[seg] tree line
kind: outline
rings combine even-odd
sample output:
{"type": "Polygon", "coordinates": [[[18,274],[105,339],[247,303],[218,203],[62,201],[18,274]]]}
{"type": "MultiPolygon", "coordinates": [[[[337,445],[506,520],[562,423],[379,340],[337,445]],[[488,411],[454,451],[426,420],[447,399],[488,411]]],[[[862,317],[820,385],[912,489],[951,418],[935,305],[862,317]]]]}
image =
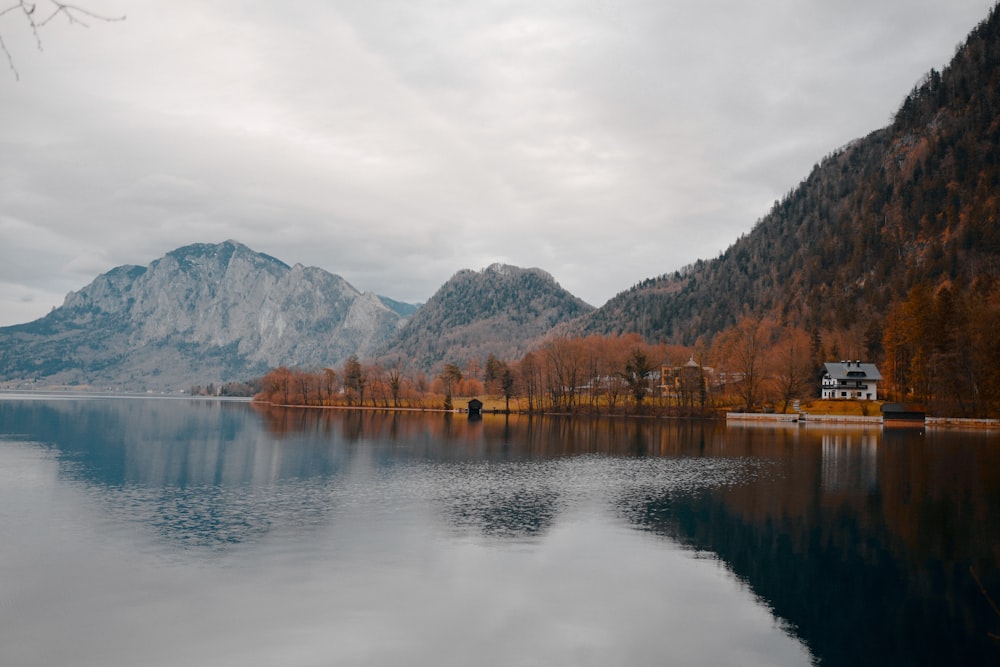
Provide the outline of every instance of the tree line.
{"type": "Polygon", "coordinates": [[[1000,314],[1000,286],[991,280],[980,280],[970,285],[959,283],[945,285],[935,290],[927,285],[916,285],[904,299],[892,308],[886,318],[883,340],[883,374],[888,394],[897,400],[924,403],[935,414],[968,417],[997,417],[1000,413],[1000,314]]]}
{"type": "Polygon", "coordinates": [[[648,343],[639,334],[552,337],[517,359],[500,359],[494,355],[460,364],[445,362],[433,373],[414,371],[396,363],[363,362],[353,355],[338,368],[275,368],[257,382],[256,400],[279,405],[438,409],[455,409],[455,397],[493,397],[493,408],[529,412],[709,415],[724,410],[787,412],[794,401],[817,399],[825,362],[848,358],[869,360],[881,368],[880,397],[894,401],[923,403],[935,416],[996,417],[1000,414],[1000,316],[1000,285],[989,279],[970,285],[915,286],[904,300],[892,306],[882,323],[859,323],[843,332],[809,330],[781,323],[770,317],[746,315],[707,342],[690,346],[648,343]]]}
{"type": "Polygon", "coordinates": [[[649,343],[637,334],[611,336],[595,335],[575,337],[554,336],[517,359],[499,359],[494,354],[462,364],[443,362],[435,373],[415,372],[398,364],[364,363],[353,355],[338,368],[311,369],[280,367],[263,376],[256,400],[279,405],[438,409],[455,409],[455,397],[493,397],[495,409],[529,412],[659,414],[707,415],[723,409],[761,410],[765,408],[786,411],[793,400],[817,395],[821,369],[829,354],[837,355],[841,341],[834,340],[825,345],[817,334],[762,318],[744,317],[737,326],[715,337],[710,345],[685,346],[649,343]]]}

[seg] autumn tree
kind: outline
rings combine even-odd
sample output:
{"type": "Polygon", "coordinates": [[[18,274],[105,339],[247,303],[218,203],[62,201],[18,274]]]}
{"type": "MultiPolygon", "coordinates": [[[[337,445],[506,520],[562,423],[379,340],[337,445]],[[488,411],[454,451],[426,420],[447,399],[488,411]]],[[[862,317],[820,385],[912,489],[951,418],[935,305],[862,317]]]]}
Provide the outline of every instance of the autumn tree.
{"type": "Polygon", "coordinates": [[[343,371],[345,395],[348,405],[354,405],[355,399],[359,405],[363,405],[367,378],[361,363],[356,355],[351,355],[345,362],[343,371]]]}
{"type": "Polygon", "coordinates": [[[650,377],[655,367],[644,352],[636,347],[630,354],[625,364],[622,374],[631,395],[637,406],[641,406],[649,390],[650,377]]]}
{"type": "Polygon", "coordinates": [[[628,388],[628,383],[622,372],[627,362],[630,348],[641,342],[641,337],[635,336],[618,336],[605,339],[601,337],[593,337],[595,343],[600,345],[601,353],[596,356],[594,373],[603,395],[603,399],[608,409],[614,409],[617,405],[619,400],[627,400],[628,388]]]}
{"type": "Polygon", "coordinates": [[[444,406],[446,410],[452,409],[453,387],[462,380],[463,376],[461,369],[457,365],[450,363],[446,363],[439,377],[444,384],[445,390],[445,401],[444,406]]]}
{"type": "Polygon", "coordinates": [[[483,367],[483,379],[486,391],[492,394],[497,392],[502,373],[506,365],[502,362],[492,353],[490,353],[483,367]]]}
{"type": "Polygon", "coordinates": [[[390,395],[389,383],[384,369],[377,365],[369,368],[367,375],[368,377],[368,393],[374,408],[380,400],[383,408],[389,408],[390,395]]]}
{"type": "Polygon", "coordinates": [[[499,383],[502,395],[505,400],[505,411],[510,412],[509,403],[511,398],[515,396],[516,379],[514,371],[504,362],[500,375],[499,383]]]}
{"type": "Polygon", "coordinates": [[[541,389],[540,368],[539,362],[536,356],[533,352],[528,352],[523,356],[518,365],[517,377],[519,378],[521,389],[527,402],[528,411],[533,412],[538,406],[538,400],[541,389]]]}
{"type": "Polygon", "coordinates": [[[966,331],[958,341],[960,352],[963,356],[962,363],[964,392],[973,408],[976,416],[1000,417],[1000,338],[997,334],[1000,329],[1000,295],[993,291],[984,294],[983,298],[969,299],[966,331]]]}
{"type": "Polygon", "coordinates": [[[300,368],[297,368],[292,371],[292,382],[291,403],[297,405],[309,405],[315,402],[318,403],[318,388],[319,384],[318,379],[315,374],[300,368]]]}
{"type": "Polygon", "coordinates": [[[617,403],[618,399],[626,393],[627,387],[622,371],[632,347],[644,345],[642,338],[636,334],[622,336],[609,336],[591,335],[579,341],[581,348],[581,366],[582,378],[591,409],[598,410],[603,406],[614,407],[617,403]]]}
{"type": "Polygon", "coordinates": [[[810,354],[810,337],[807,331],[796,328],[786,328],[779,335],[779,340],[769,356],[769,365],[774,371],[775,392],[782,405],[780,412],[787,412],[790,402],[801,397],[816,381],[810,354]]]}
{"type": "Polygon", "coordinates": [[[581,345],[579,339],[557,337],[548,341],[542,348],[546,380],[546,389],[556,409],[572,410],[575,403],[577,387],[579,386],[582,367],[581,345]]]}
{"type": "Polygon", "coordinates": [[[323,393],[325,397],[326,404],[332,405],[334,401],[334,396],[337,389],[337,375],[335,370],[327,367],[322,370],[322,374],[321,385],[323,393]]]}
{"type": "Polygon", "coordinates": [[[932,325],[930,315],[933,310],[933,301],[930,289],[925,285],[916,285],[909,293],[906,298],[893,307],[886,318],[883,336],[883,345],[885,352],[884,376],[891,394],[899,400],[926,401],[930,392],[930,370],[929,366],[931,329],[932,325]]]}
{"type": "Polygon", "coordinates": [[[604,382],[602,368],[602,361],[605,357],[606,347],[603,343],[604,337],[593,335],[582,340],[582,378],[589,404],[592,409],[597,407],[601,398],[604,382]]]}
{"type": "Polygon", "coordinates": [[[690,414],[694,412],[695,408],[704,411],[708,398],[708,384],[703,363],[692,354],[687,362],[680,368],[675,380],[675,389],[677,397],[678,407],[690,414]]]}
{"type": "Polygon", "coordinates": [[[757,404],[762,385],[762,354],[764,350],[764,328],[762,318],[754,316],[745,316],[740,319],[735,327],[722,333],[717,337],[716,346],[718,350],[717,355],[733,372],[738,380],[738,394],[745,409],[751,412],[757,404]]]}
{"type": "Polygon", "coordinates": [[[291,370],[286,367],[281,367],[270,370],[262,380],[262,391],[258,398],[267,402],[285,405],[291,404],[291,398],[293,379],[291,370]]]}
{"type": "Polygon", "coordinates": [[[388,383],[394,407],[400,407],[401,403],[402,377],[402,372],[398,364],[395,364],[388,369],[388,383]]]}

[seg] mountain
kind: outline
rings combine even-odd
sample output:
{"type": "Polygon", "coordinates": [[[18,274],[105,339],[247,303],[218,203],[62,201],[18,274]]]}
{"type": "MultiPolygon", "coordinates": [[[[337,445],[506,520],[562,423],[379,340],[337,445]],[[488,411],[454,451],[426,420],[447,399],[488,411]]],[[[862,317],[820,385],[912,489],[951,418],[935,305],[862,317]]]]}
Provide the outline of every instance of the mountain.
{"type": "Polygon", "coordinates": [[[98,388],[133,389],[185,389],[193,383],[239,381],[263,374],[268,368],[281,365],[334,366],[352,354],[367,355],[393,337],[404,321],[405,304],[394,302],[388,305],[375,294],[360,292],[342,278],[317,268],[289,265],[231,240],[220,244],[194,244],[174,250],[147,266],[121,266],[101,275],[83,289],[69,294],[61,307],[32,323],[0,328],[0,381],[40,379],[47,383],[87,385],[98,388]]]}
{"type": "Polygon", "coordinates": [[[461,270],[445,283],[409,320],[381,355],[388,360],[403,360],[413,367],[428,370],[443,361],[460,365],[471,359],[485,360],[490,353],[501,359],[516,359],[527,351],[534,340],[545,335],[555,327],[590,312],[593,308],[561,287],[548,273],[536,268],[525,269],[503,264],[494,264],[480,271],[461,270]]]}
{"type": "Polygon", "coordinates": [[[746,313],[820,333],[834,333],[860,347],[858,354],[875,362],[882,351],[898,386],[927,385],[928,369],[947,369],[952,395],[1000,395],[1000,354],[992,333],[1000,326],[1000,14],[995,6],[942,72],[930,71],[906,96],[891,124],[851,143],[823,159],[747,233],[717,258],[700,260],[676,272],[643,281],[596,310],[561,288],[545,271],[496,264],[481,271],[460,270],[420,309],[359,291],[339,277],[316,268],[289,265],[234,242],[181,247],[146,267],[123,266],[103,274],[43,319],[0,330],[0,381],[42,379],[48,382],[120,388],[185,388],[191,384],[247,379],[277,365],[336,366],[351,354],[403,362],[411,369],[432,370],[443,361],[459,364],[493,354],[502,360],[515,360],[548,333],[599,334],[639,333],[652,342],[696,343],[732,326],[746,313]],[[994,374],[997,392],[986,392],[978,371],[985,369],[994,374]],[[991,356],[969,354],[987,348],[991,356]]]}
{"type": "Polygon", "coordinates": [[[808,330],[848,332],[855,340],[866,339],[866,354],[876,353],[887,312],[918,287],[933,293],[944,288],[963,294],[990,295],[1000,270],[1000,19],[996,6],[972,32],[943,72],[931,71],[909,92],[890,125],[851,143],[827,157],[748,232],[717,258],[699,261],[679,271],[641,282],[573,324],[575,334],[638,332],[651,341],[664,340],[688,344],[732,326],[742,314],[765,315],[808,330]]]}

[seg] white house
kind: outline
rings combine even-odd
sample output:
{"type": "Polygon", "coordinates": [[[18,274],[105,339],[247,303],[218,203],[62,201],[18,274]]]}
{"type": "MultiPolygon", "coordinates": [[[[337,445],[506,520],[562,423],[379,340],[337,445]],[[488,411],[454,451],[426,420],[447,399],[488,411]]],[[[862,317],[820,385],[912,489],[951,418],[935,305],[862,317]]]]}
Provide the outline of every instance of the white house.
{"type": "Polygon", "coordinates": [[[825,363],[825,372],[822,379],[821,396],[824,399],[878,400],[877,383],[883,378],[874,364],[857,361],[841,361],[825,363]]]}

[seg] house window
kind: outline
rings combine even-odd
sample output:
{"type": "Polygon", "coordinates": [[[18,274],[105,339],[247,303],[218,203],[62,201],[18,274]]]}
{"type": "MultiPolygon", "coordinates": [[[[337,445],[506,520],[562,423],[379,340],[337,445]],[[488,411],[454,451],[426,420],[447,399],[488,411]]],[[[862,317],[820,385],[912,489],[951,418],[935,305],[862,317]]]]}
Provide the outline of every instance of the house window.
{"type": "Polygon", "coordinates": [[[847,396],[847,392],[843,391],[841,393],[841,397],[844,398],[848,397],[847,396]]]}

